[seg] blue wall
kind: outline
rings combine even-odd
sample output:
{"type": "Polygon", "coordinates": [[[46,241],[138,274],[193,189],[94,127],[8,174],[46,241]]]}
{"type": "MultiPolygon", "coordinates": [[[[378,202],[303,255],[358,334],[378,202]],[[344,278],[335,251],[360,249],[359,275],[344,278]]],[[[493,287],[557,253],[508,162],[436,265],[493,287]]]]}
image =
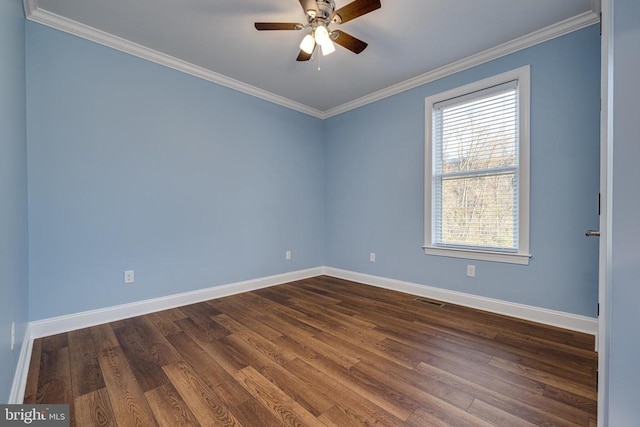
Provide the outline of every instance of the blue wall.
{"type": "Polygon", "coordinates": [[[597,227],[599,132],[599,38],[596,26],[584,29],[329,119],[324,122],[39,25],[27,23],[29,207],[30,317],[34,320],[321,265],[326,265],[594,317],[597,297],[597,240],[584,238],[584,230],[597,227]],[[477,278],[466,278],[466,260],[425,256],[423,250],[424,97],[435,93],[528,64],[532,67],[532,103],[531,264],[526,266],[475,261],[477,278]],[[122,285],[122,270],[136,270],[136,285],[122,285]],[[294,260],[285,263],[283,254],[288,248],[294,252],[294,260]],[[377,263],[368,263],[368,252],[377,252],[377,263]]]}
{"type": "Polygon", "coordinates": [[[613,108],[612,209],[612,250],[610,260],[611,278],[608,309],[610,314],[607,325],[609,344],[609,426],[638,426],[640,402],[640,370],[637,363],[640,358],[640,341],[638,332],[640,325],[640,280],[637,275],[640,264],[640,223],[638,213],[640,209],[640,193],[638,185],[640,181],[640,109],[637,104],[640,97],[640,20],[640,4],[635,0],[614,0],[613,5],[614,56],[613,69],[613,108]]]}
{"type": "Polygon", "coordinates": [[[7,402],[27,321],[28,281],[27,252],[27,183],[26,160],[27,139],[26,135],[25,72],[25,51],[24,20],[21,0],[2,0],[0,4],[0,402],[7,402]],[[10,351],[10,328],[13,321],[17,323],[17,339],[15,351],[10,351]]]}
{"type": "Polygon", "coordinates": [[[329,266],[582,315],[596,315],[598,240],[584,238],[585,229],[598,228],[597,197],[599,189],[599,148],[600,40],[597,26],[592,26],[337,116],[325,121],[326,165],[326,259],[329,266]],[[529,64],[531,65],[531,227],[530,250],[533,256],[528,266],[465,260],[425,255],[423,250],[424,178],[424,100],[427,96],[529,64]],[[476,278],[465,277],[467,263],[476,265],[476,278]],[[377,263],[369,263],[369,252],[377,253],[377,263]]]}
{"type": "Polygon", "coordinates": [[[30,320],[35,320],[323,265],[323,121],[31,22],[26,27],[27,43],[28,119],[30,320]],[[135,269],[135,285],[123,285],[123,270],[135,269]],[[285,261],[285,250],[292,250],[293,260],[285,261]]]}

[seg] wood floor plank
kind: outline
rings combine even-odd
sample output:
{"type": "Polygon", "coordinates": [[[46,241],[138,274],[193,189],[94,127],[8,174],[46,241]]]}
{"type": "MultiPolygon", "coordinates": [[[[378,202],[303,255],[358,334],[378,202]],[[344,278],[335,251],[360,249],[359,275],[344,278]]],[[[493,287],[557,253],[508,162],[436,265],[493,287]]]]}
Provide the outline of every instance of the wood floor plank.
{"type": "Polygon", "coordinates": [[[483,395],[476,398],[493,407],[538,426],[546,425],[567,427],[572,426],[584,426],[588,421],[588,417],[578,420],[569,420],[565,417],[551,413],[543,409],[535,407],[526,403],[512,399],[506,396],[492,395],[483,395]]]}
{"type": "Polygon", "coordinates": [[[41,342],[43,352],[54,352],[63,348],[68,347],[68,337],[67,333],[61,333],[55,335],[49,336],[42,338],[42,344],[41,342]]]}
{"type": "Polygon", "coordinates": [[[515,416],[492,406],[476,398],[469,408],[468,412],[494,425],[498,426],[521,427],[536,427],[536,425],[515,416]]]}
{"type": "MultiPolygon", "coordinates": [[[[407,421],[407,425],[414,427],[422,427],[426,426],[433,427],[455,427],[449,423],[428,412],[418,408],[409,418],[407,421]]],[[[485,427],[489,426],[488,422],[485,427]]]]}
{"type": "MultiPolygon", "coordinates": [[[[420,381],[416,381],[406,372],[400,367],[389,366],[385,371],[378,370],[376,363],[360,362],[352,369],[360,371],[360,373],[390,385],[404,395],[410,396],[420,406],[430,405],[434,399],[444,402],[441,406],[448,405],[452,405],[451,411],[466,410],[470,405],[474,399],[474,395],[451,385],[445,382],[424,380],[420,381]]],[[[420,375],[414,375],[420,378],[420,375]]]]}
{"type": "MultiPolygon", "coordinates": [[[[360,329],[348,325],[343,321],[336,320],[334,324],[340,325],[333,328],[329,327],[325,327],[322,333],[313,336],[318,340],[325,342],[325,344],[334,337],[357,346],[380,356],[388,359],[392,362],[404,365],[411,368],[411,362],[407,362],[404,357],[396,355],[392,352],[386,351],[377,345],[388,337],[374,329],[364,328],[360,329]]],[[[319,314],[317,317],[320,322],[325,322],[327,317],[319,314]]],[[[333,344],[328,345],[333,346],[333,344]]]]}
{"type": "Polygon", "coordinates": [[[232,376],[238,371],[250,365],[250,362],[232,347],[228,345],[222,340],[218,340],[214,343],[208,342],[198,342],[198,345],[218,363],[224,370],[228,374],[232,376]]]}
{"type": "Polygon", "coordinates": [[[315,359],[304,359],[305,362],[317,369],[325,373],[335,381],[352,390],[359,395],[369,400],[379,406],[387,412],[402,420],[406,420],[411,413],[416,409],[416,403],[407,396],[401,394],[386,384],[372,378],[361,375],[360,373],[351,369],[346,369],[323,357],[315,359]]]}
{"type": "MultiPolygon", "coordinates": [[[[482,352],[492,356],[500,357],[506,360],[510,360],[513,355],[527,357],[545,361],[549,364],[555,365],[563,369],[583,375],[587,372],[590,372],[596,364],[592,361],[574,357],[569,354],[557,354],[556,352],[532,351],[525,342],[515,343],[507,343],[497,340],[498,336],[493,341],[485,338],[462,333],[454,330],[443,328],[434,324],[428,324],[421,320],[414,323],[425,331],[430,330],[440,335],[445,341],[454,341],[460,343],[464,346],[472,347],[482,352]]],[[[595,376],[593,380],[595,384],[595,376]]]]}
{"type": "Polygon", "coordinates": [[[544,383],[545,385],[552,386],[591,400],[597,400],[597,390],[593,387],[588,386],[565,378],[560,378],[547,372],[537,370],[498,358],[493,358],[488,364],[505,370],[512,373],[544,383]]]}
{"type": "Polygon", "coordinates": [[[453,419],[464,419],[467,415],[465,412],[470,405],[474,401],[474,396],[459,390],[449,388],[443,392],[441,388],[435,388],[437,384],[433,384],[428,388],[426,387],[422,388],[416,387],[398,378],[376,369],[371,366],[364,363],[360,363],[355,368],[364,375],[373,378],[390,386],[404,396],[410,396],[411,400],[415,402],[416,407],[424,410],[428,409],[439,414],[447,414],[447,417],[453,419]]]}
{"type": "Polygon", "coordinates": [[[24,399],[32,403],[70,403],[72,425],[151,426],[155,425],[304,426],[364,426],[403,427],[552,425],[557,426],[594,426],[597,418],[597,396],[595,389],[597,362],[592,336],[449,304],[438,308],[417,301],[415,296],[330,277],[321,276],[122,320],[34,340],[24,399]]]}
{"type": "MultiPolygon", "coordinates": [[[[232,377],[228,380],[224,381],[213,387],[215,393],[224,403],[224,404],[230,408],[234,408],[243,404],[244,402],[252,400],[251,395],[232,377]]],[[[236,416],[241,415],[232,409],[232,410],[236,416]]]]}
{"type": "Polygon", "coordinates": [[[104,388],[105,385],[91,333],[89,329],[85,328],[68,333],[69,350],[72,391],[74,396],[80,396],[104,388]]]}
{"type": "Polygon", "coordinates": [[[324,412],[317,418],[328,426],[355,427],[359,427],[366,425],[364,420],[360,419],[358,416],[348,409],[345,409],[339,406],[333,406],[324,412]]]}
{"type": "Polygon", "coordinates": [[[145,396],[150,407],[153,412],[158,423],[162,427],[187,426],[199,426],[201,425],[187,405],[171,383],[167,383],[146,392],[145,396]]]}
{"type": "MultiPolygon", "coordinates": [[[[41,404],[47,403],[60,404],[69,404],[70,414],[74,414],[74,406],[69,359],[69,351],[68,347],[60,347],[61,343],[67,344],[67,339],[60,340],[58,335],[54,341],[50,341],[46,346],[44,340],[43,345],[38,376],[38,387],[34,404],[41,404]],[[44,350],[45,346],[48,350],[44,350]]],[[[72,427],[76,425],[73,415],[70,415],[70,425],[72,427]]]]}
{"type": "Polygon", "coordinates": [[[180,362],[171,365],[167,365],[163,367],[166,374],[171,380],[176,389],[202,426],[214,425],[231,426],[241,426],[240,423],[229,409],[224,403],[187,363],[180,362]]]}
{"type": "Polygon", "coordinates": [[[273,328],[282,331],[284,336],[291,335],[305,334],[312,336],[323,331],[296,318],[280,312],[276,314],[265,308],[261,311],[262,315],[257,319],[273,328]]]}
{"type": "Polygon", "coordinates": [[[115,427],[117,424],[111,405],[107,390],[105,387],[79,396],[75,398],[75,411],[74,415],[77,426],[86,427],[115,427]]]}
{"type": "Polygon", "coordinates": [[[99,361],[109,396],[113,411],[115,417],[118,425],[135,426],[145,427],[158,425],[148,404],[124,353],[120,347],[111,347],[103,350],[99,355],[99,361]]]}
{"type": "Polygon", "coordinates": [[[217,308],[222,313],[247,327],[268,340],[273,340],[282,336],[282,332],[275,329],[264,323],[259,320],[260,312],[256,311],[251,308],[232,298],[222,298],[224,299],[211,301],[208,303],[217,308]]]}
{"type": "Polygon", "coordinates": [[[237,416],[243,427],[282,427],[286,425],[277,419],[277,418],[255,399],[251,399],[243,402],[234,408],[234,412],[237,416]]]}
{"type": "Polygon", "coordinates": [[[143,392],[159,387],[169,382],[164,373],[162,366],[178,360],[178,357],[172,355],[173,347],[169,350],[167,346],[160,345],[156,348],[140,328],[136,321],[132,319],[114,330],[120,344],[123,352],[143,392]]]}
{"type": "MultiPolygon", "coordinates": [[[[179,358],[178,354],[171,344],[167,341],[165,335],[151,322],[147,316],[131,318],[127,323],[146,344],[148,353],[152,358],[154,362],[160,366],[175,363],[179,358]]],[[[119,341],[122,347],[122,342],[119,341]]]]}
{"type": "Polygon", "coordinates": [[[370,321],[354,316],[359,312],[354,310],[346,310],[342,307],[335,305],[324,305],[316,301],[296,297],[289,299],[293,306],[310,315],[317,318],[317,313],[323,313],[332,320],[337,321],[336,327],[342,327],[347,331],[354,328],[373,329],[378,325],[374,322],[370,321]]]}
{"type": "Polygon", "coordinates": [[[236,373],[235,377],[255,399],[259,402],[284,424],[288,426],[325,426],[324,424],[271,382],[270,382],[250,365],[236,373]]]}
{"type": "Polygon", "coordinates": [[[543,358],[537,358],[518,355],[511,353],[503,353],[503,356],[493,356],[521,366],[525,368],[533,369],[539,371],[545,372],[556,377],[576,382],[591,388],[595,385],[596,369],[584,369],[581,371],[564,369],[563,366],[559,366],[551,363],[543,358]]]}
{"type": "MultiPolygon", "coordinates": [[[[403,422],[399,419],[367,399],[362,399],[355,391],[335,380],[324,372],[319,370],[299,359],[295,359],[287,364],[287,368],[299,377],[304,376],[318,387],[320,387],[328,393],[336,403],[335,410],[330,408],[329,412],[333,413],[337,410],[350,419],[354,423],[361,425],[372,425],[388,427],[395,427],[403,425],[403,422]]],[[[321,415],[320,419],[326,418],[321,415]]],[[[331,420],[332,415],[328,415],[331,420]]]]}
{"type": "Polygon", "coordinates": [[[269,359],[280,365],[284,365],[286,361],[294,358],[294,356],[279,348],[270,341],[224,314],[222,314],[215,317],[219,323],[225,326],[229,330],[233,332],[232,335],[227,336],[223,341],[227,342],[231,341],[234,337],[239,339],[250,345],[252,349],[252,354],[256,352],[265,356],[269,359]]]}
{"type": "Polygon", "coordinates": [[[198,341],[207,342],[215,342],[220,338],[229,334],[230,333],[208,316],[206,317],[197,315],[195,316],[175,321],[174,323],[198,341]]]}
{"type": "Polygon", "coordinates": [[[454,427],[489,427],[495,425],[485,421],[472,414],[465,412],[449,412],[444,408],[436,406],[420,407],[414,412],[408,420],[408,425],[419,427],[437,425],[441,425],[454,427]]]}
{"type": "Polygon", "coordinates": [[[182,330],[173,322],[176,320],[181,320],[187,317],[183,313],[182,317],[176,318],[176,316],[171,314],[176,312],[175,308],[174,310],[169,311],[169,310],[163,312],[151,313],[145,316],[158,330],[161,333],[165,336],[172,334],[180,333],[182,330]]]}
{"type": "Polygon", "coordinates": [[[181,331],[180,333],[168,335],[167,339],[180,355],[182,360],[190,364],[207,384],[214,387],[222,382],[232,378],[218,363],[215,358],[212,357],[189,336],[181,331]]]}
{"type": "Polygon", "coordinates": [[[119,347],[120,345],[113,331],[111,324],[102,324],[90,328],[92,338],[94,342],[94,347],[98,354],[104,350],[112,348],[119,347]]]}
{"type": "Polygon", "coordinates": [[[263,367],[259,373],[276,386],[300,405],[315,416],[317,417],[334,406],[336,402],[323,391],[317,388],[305,378],[300,378],[280,367],[272,364],[263,367]]]}
{"type": "Polygon", "coordinates": [[[280,338],[274,342],[282,348],[289,350],[298,357],[309,359],[315,359],[323,357],[342,367],[347,369],[357,363],[361,360],[357,354],[348,354],[340,349],[327,344],[320,338],[322,334],[314,336],[308,336],[304,334],[291,334],[286,337],[280,338]]]}
{"type": "Polygon", "coordinates": [[[71,378],[69,360],[69,354],[68,347],[59,348],[58,346],[47,346],[48,350],[44,351],[44,341],[43,344],[43,349],[41,353],[41,357],[38,380],[38,391],[35,403],[68,403],[72,404],[71,378]]]}
{"type": "Polygon", "coordinates": [[[578,424],[584,423],[589,414],[575,407],[556,400],[550,399],[534,391],[513,385],[500,379],[494,378],[481,372],[458,365],[448,365],[437,362],[438,366],[422,363],[416,370],[428,374],[451,379],[464,385],[464,389],[475,394],[477,399],[480,396],[492,397],[503,401],[515,407],[522,405],[531,408],[532,412],[541,411],[549,414],[551,418],[556,417],[561,418],[571,423],[578,424]]]}
{"type": "Polygon", "coordinates": [[[515,333],[509,334],[501,333],[496,336],[495,341],[526,348],[537,354],[546,355],[554,355],[562,359],[570,357],[582,361],[586,362],[590,360],[596,360],[597,356],[593,351],[575,347],[559,342],[555,342],[531,336],[515,333]]]}
{"type": "Polygon", "coordinates": [[[567,391],[550,385],[546,385],[543,395],[557,402],[561,402],[590,414],[595,414],[597,411],[597,400],[592,399],[577,395],[567,391]]]}

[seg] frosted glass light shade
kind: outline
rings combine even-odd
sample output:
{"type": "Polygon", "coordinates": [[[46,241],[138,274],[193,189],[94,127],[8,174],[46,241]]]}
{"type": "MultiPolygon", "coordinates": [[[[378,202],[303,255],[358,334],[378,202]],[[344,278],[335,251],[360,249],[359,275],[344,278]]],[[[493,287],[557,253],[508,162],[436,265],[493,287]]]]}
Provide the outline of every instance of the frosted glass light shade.
{"type": "Polygon", "coordinates": [[[322,46],[331,42],[327,28],[323,25],[320,25],[316,28],[315,33],[315,38],[316,42],[322,46]]]}
{"type": "Polygon", "coordinates": [[[311,34],[307,34],[303,39],[300,45],[300,49],[306,53],[311,55],[313,51],[315,46],[315,41],[312,35],[311,34]]]}
{"type": "Polygon", "coordinates": [[[335,51],[335,47],[333,42],[331,40],[327,40],[329,41],[321,45],[321,47],[323,56],[325,56],[335,51]]]}

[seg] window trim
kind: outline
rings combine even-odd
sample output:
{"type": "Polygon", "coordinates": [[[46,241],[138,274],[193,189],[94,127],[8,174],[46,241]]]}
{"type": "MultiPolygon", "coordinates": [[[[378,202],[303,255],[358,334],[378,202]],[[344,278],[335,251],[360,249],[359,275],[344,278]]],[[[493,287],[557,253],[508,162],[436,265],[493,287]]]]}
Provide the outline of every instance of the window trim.
{"type": "Polygon", "coordinates": [[[424,244],[423,249],[427,255],[441,256],[498,262],[527,265],[531,257],[529,250],[530,212],[530,66],[523,67],[427,97],[425,101],[425,183],[424,244]],[[519,193],[519,244],[518,251],[513,253],[485,250],[477,250],[453,248],[447,248],[433,245],[433,237],[435,233],[433,221],[432,199],[433,155],[433,108],[434,104],[450,99],[462,96],[514,80],[518,80],[519,102],[519,163],[518,171],[519,193]]]}

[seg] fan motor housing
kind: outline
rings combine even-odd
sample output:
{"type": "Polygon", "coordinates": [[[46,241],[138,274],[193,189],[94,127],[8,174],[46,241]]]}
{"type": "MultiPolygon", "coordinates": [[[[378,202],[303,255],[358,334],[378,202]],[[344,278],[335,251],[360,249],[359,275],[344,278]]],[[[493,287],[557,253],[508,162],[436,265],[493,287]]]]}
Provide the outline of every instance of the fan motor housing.
{"type": "Polygon", "coordinates": [[[309,16],[310,21],[313,19],[328,22],[331,20],[333,13],[335,9],[335,2],[332,0],[316,0],[316,3],[318,12],[315,17],[309,16]]]}

